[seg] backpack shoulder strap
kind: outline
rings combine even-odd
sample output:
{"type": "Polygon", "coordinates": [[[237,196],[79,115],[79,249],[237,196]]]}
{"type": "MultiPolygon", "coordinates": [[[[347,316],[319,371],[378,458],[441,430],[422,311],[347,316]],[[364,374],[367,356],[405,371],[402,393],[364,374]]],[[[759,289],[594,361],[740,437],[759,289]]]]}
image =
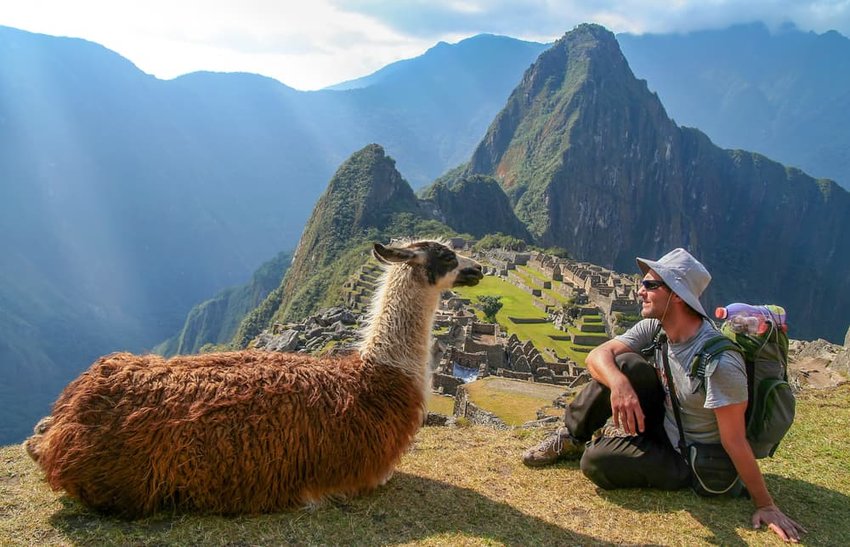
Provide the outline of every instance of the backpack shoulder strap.
{"type": "Polygon", "coordinates": [[[666,336],[660,323],[654,332],[651,344],[641,349],[640,354],[649,361],[654,361],[656,351],[659,350],[666,341],[666,336]]]}
{"type": "Polygon", "coordinates": [[[697,378],[704,379],[706,366],[712,360],[724,352],[729,351],[736,351],[744,357],[743,349],[735,342],[722,334],[718,334],[710,338],[704,343],[702,350],[695,355],[691,364],[689,375],[693,378],[697,378]]]}

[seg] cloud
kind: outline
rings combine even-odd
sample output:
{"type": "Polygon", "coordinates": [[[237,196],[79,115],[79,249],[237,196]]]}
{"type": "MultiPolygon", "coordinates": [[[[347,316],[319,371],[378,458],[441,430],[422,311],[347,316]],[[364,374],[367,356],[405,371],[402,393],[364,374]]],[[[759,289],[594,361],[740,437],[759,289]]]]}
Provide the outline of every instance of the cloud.
{"type": "Polygon", "coordinates": [[[801,29],[822,32],[833,28],[850,37],[850,0],[314,0],[297,2],[274,0],[150,0],[143,2],[117,2],[113,0],[31,0],[5,3],[0,13],[0,24],[37,32],[84,38],[101,44],[128,58],[141,69],[164,79],[199,70],[254,72],[269,76],[300,89],[314,89],[366,75],[394,61],[419,55],[439,41],[455,42],[475,34],[490,33],[543,42],[552,41],[582,22],[597,22],[616,32],[684,32],[761,21],[775,29],[788,20],[801,29]]]}
{"type": "Polygon", "coordinates": [[[314,89],[367,74],[397,59],[419,55],[433,44],[422,39],[403,34],[371,16],[342,10],[323,0],[304,2],[282,2],[275,0],[183,0],[176,2],[165,0],[149,0],[145,2],[116,2],[105,0],[30,0],[9,5],[0,10],[0,24],[42,33],[83,38],[99,43],[130,59],[141,69],[164,79],[199,70],[254,72],[275,78],[300,89],[314,89]]]}
{"type": "Polygon", "coordinates": [[[330,0],[332,4],[341,10],[363,14],[380,21],[401,33],[421,37],[435,37],[446,34],[460,35],[487,32],[534,39],[550,39],[561,35],[581,22],[601,23],[614,32],[647,33],[680,32],[723,27],[733,24],[762,21],[773,27],[790,21],[802,29],[821,32],[834,29],[850,37],[850,0],[598,0],[591,2],[579,0],[407,0],[330,0]]]}

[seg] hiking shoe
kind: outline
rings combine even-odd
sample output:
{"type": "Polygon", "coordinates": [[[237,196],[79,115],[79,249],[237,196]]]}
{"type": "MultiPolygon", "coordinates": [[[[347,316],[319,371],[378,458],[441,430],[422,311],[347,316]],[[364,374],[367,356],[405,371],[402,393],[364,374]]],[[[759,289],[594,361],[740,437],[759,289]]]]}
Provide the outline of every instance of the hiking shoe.
{"type": "Polygon", "coordinates": [[[550,434],[538,445],[529,449],[523,453],[522,460],[525,465],[533,467],[544,466],[552,464],[560,460],[574,460],[580,458],[584,450],[584,443],[574,438],[566,427],[561,427],[550,434]]]}

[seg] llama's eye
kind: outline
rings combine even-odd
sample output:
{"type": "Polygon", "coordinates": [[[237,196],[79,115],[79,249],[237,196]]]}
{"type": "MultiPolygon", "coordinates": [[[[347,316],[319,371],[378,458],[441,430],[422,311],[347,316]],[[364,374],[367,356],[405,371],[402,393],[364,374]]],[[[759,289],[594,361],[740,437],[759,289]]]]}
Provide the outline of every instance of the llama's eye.
{"type": "Polygon", "coordinates": [[[440,258],[441,263],[446,266],[450,269],[454,269],[458,265],[458,261],[455,253],[451,252],[452,253],[444,253],[440,258]]]}

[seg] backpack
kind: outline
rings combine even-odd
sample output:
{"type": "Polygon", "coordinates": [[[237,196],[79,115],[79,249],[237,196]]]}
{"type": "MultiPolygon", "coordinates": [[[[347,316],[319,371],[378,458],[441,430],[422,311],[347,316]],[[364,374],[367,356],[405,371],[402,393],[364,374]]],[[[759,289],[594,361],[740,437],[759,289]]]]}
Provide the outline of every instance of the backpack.
{"type": "Polygon", "coordinates": [[[741,354],[745,362],[748,388],[748,402],[745,418],[747,438],[756,458],[772,457],[781,441],[793,423],[795,412],[795,398],[787,377],[788,338],[783,330],[768,321],[769,327],[765,334],[758,335],[734,332],[727,321],[718,335],[706,341],[701,352],[697,353],[691,364],[689,375],[704,382],[706,365],[725,351],[735,351],[741,354]]]}

